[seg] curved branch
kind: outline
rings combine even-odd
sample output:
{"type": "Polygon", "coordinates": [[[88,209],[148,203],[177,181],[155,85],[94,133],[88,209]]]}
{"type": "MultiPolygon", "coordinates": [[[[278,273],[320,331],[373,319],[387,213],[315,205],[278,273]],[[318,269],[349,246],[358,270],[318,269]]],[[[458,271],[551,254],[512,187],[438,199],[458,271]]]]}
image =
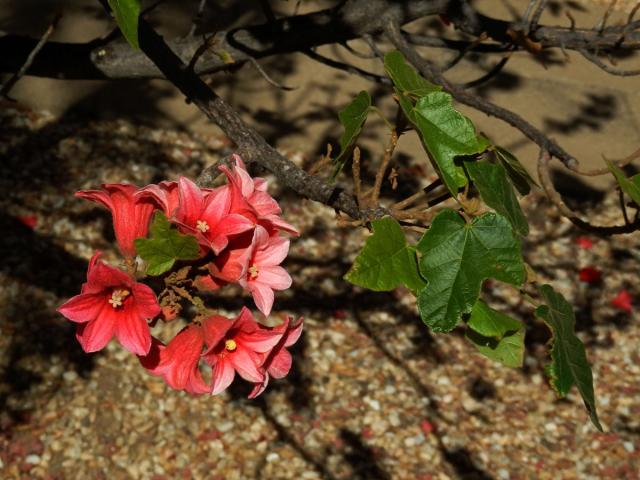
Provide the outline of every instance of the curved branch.
{"type": "Polygon", "coordinates": [[[567,217],[570,221],[580,228],[595,234],[604,235],[625,234],[633,232],[640,229],[640,222],[636,221],[632,223],[627,222],[623,225],[606,226],[594,225],[579,218],[574,211],[569,208],[564,202],[554,186],[550,176],[549,165],[551,158],[548,152],[542,149],[538,161],[538,166],[537,170],[540,183],[547,196],[560,212],[563,216],[567,217]]]}
{"type": "MultiPolygon", "coordinates": [[[[212,73],[243,64],[251,57],[258,59],[279,54],[305,51],[321,45],[345,42],[382,29],[382,19],[390,17],[403,24],[422,17],[444,11],[449,0],[409,0],[402,2],[391,0],[347,0],[336,7],[308,14],[279,19],[274,22],[221,32],[216,35],[214,45],[203,54],[195,67],[196,74],[212,73]],[[216,52],[223,53],[234,60],[234,64],[227,64],[216,52]]],[[[73,79],[164,78],[161,72],[143,52],[134,50],[123,40],[98,39],[88,43],[79,44],[55,42],[48,42],[26,74],[38,76],[73,79]]],[[[19,69],[23,61],[38,41],[28,37],[8,34],[0,37],[0,72],[13,72],[19,69]]],[[[202,39],[191,36],[167,42],[168,46],[184,63],[188,63],[202,44],[202,39]]]]}
{"type": "MultiPolygon", "coordinates": [[[[461,31],[477,36],[485,32],[500,44],[511,44],[513,32],[518,31],[519,23],[494,19],[475,12],[465,0],[346,0],[336,7],[308,14],[278,19],[274,22],[217,33],[215,45],[203,54],[196,66],[195,72],[200,74],[217,72],[241,65],[251,57],[258,59],[279,54],[303,51],[326,44],[341,43],[383,30],[384,19],[392,19],[401,25],[429,15],[446,14],[461,31]],[[234,64],[229,65],[216,52],[234,60],[234,64]]],[[[75,79],[163,78],[161,72],[142,52],[133,50],[122,40],[113,41],[111,37],[80,44],[48,41],[26,74],[46,77],[75,79]]],[[[561,27],[540,26],[527,38],[545,48],[561,48],[569,50],[627,51],[640,49],[639,21],[622,26],[608,27],[602,31],[561,27]]],[[[39,40],[19,35],[6,34],[0,37],[0,72],[16,72],[39,40]]],[[[185,64],[203,44],[200,38],[190,36],[168,42],[169,46],[185,64]]],[[[414,42],[458,50],[467,46],[469,42],[432,39],[428,37],[412,36],[414,42]]],[[[477,45],[476,51],[502,51],[500,45],[477,45]]]]}

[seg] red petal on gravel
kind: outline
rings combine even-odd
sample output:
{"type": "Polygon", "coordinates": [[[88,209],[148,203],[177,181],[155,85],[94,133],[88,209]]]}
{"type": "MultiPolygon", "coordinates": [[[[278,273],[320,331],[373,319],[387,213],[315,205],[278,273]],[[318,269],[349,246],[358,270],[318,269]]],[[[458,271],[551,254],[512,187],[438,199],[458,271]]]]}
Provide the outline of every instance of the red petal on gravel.
{"type": "Polygon", "coordinates": [[[587,237],[577,237],[575,241],[578,246],[583,249],[587,250],[592,248],[593,244],[592,240],[587,237]]]}
{"type": "Polygon", "coordinates": [[[591,284],[595,284],[600,282],[602,276],[602,272],[596,268],[592,267],[585,267],[579,270],[579,277],[581,281],[587,283],[591,284]]]}
{"type": "Polygon", "coordinates": [[[18,216],[17,218],[20,222],[26,226],[31,229],[33,229],[37,226],[38,222],[38,217],[35,215],[24,215],[22,216],[18,216]]]}
{"type": "Polygon", "coordinates": [[[426,419],[421,421],[420,426],[421,429],[424,435],[427,436],[434,430],[434,426],[426,419]]]}
{"type": "Polygon", "coordinates": [[[627,290],[623,288],[618,294],[611,302],[611,305],[621,310],[628,312],[632,312],[632,307],[631,296],[627,290]]]}
{"type": "Polygon", "coordinates": [[[370,439],[374,437],[375,436],[373,430],[369,427],[367,426],[363,428],[361,432],[361,436],[365,439],[370,439]]]}

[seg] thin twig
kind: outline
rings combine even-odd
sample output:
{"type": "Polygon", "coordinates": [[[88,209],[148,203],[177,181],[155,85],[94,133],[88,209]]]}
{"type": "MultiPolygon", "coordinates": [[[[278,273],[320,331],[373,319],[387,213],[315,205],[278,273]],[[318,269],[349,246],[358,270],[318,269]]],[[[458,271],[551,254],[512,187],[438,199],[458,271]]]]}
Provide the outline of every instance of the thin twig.
{"type": "Polygon", "coordinates": [[[440,68],[441,72],[445,72],[449,70],[459,63],[464,57],[468,52],[472,51],[475,47],[488,39],[487,33],[483,33],[473,41],[468,44],[464,49],[460,50],[458,54],[451,60],[446,64],[440,68]]]}
{"type": "Polygon", "coordinates": [[[540,4],[538,6],[536,10],[533,14],[529,23],[528,32],[536,32],[540,18],[543,12],[547,5],[547,0],[540,0],[540,4]]]}
{"type": "Polygon", "coordinates": [[[606,24],[617,2],[617,0],[612,0],[610,3],[601,20],[594,28],[596,30],[601,33],[602,33],[606,26],[606,24]]]}
{"type": "Polygon", "coordinates": [[[18,81],[22,78],[33,62],[37,55],[44,46],[56,27],[61,17],[61,13],[56,13],[53,20],[45,31],[36,45],[31,52],[30,52],[21,68],[6,81],[0,88],[0,96],[7,98],[9,98],[9,92],[18,81]]]}
{"type": "Polygon", "coordinates": [[[371,59],[376,58],[376,57],[375,53],[368,53],[370,54],[360,52],[356,50],[352,47],[349,45],[347,41],[344,41],[339,44],[352,54],[357,57],[363,59],[371,59]]]}
{"type": "Polygon", "coordinates": [[[530,33],[529,32],[528,28],[529,22],[529,16],[530,16],[534,6],[537,4],[538,0],[530,0],[530,1],[527,6],[520,22],[521,26],[522,27],[518,29],[526,34],[530,33]]]}
{"type": "Polygon", "coordinates": [[[619,201],[624,220],[626,225],[630,225],[630,221],[629,219],[624,198],[624,193],[620,188],[619,190],[619,201]]]}
{"type": "Polygon", "coordinates": [[[569,10],[565,10],[564,15],[569,19],[570,23],[570,29],[571,31],[575,30],[576,23],[575,19],[569,10]]]}
{"type": "Polygon", "coordinates": [[[381,187],[388,167],[393,155],[398,139],[398,135],[394,128],[391,132],[389,142],[385,150],[383,158],[376,174],[372,195],[370,201],[372,207],[378,204],[381,187]]]}
{"type": "Polygon", "coordinates": [[[476,79],[462,84],[458,84],[459,87],[465,89],[476,87],[481,85],[487,82],[500,73],[504,67],[508,62],[512,54],[508,54],[501,59],[494,67],[486,73],[480,77],[476,79]]]}
{"type": "Polygon", "coordinates": [[[207,0],[201,0],[196,14],[193,19],[191,28],[188,35],[190,36],[194,36],[196,31],[200,24],[202,20],[203,15],[207,0]]]}
{"type": "Polygon", "coordinates": [[[607,226],[594,225],[579,218],[564,202],[554,186],[550,176],[550,170],[549,165],[551,157],[548,151],[542,149],[538,161],[538,175],[541,185],[547,196],[560,212],[564,216],[577,226],[587,231],[598,234],[605,235],[624,234],[633,232],[640,228],[640,223],[636,222],[623,225],[607,226]]]}
{"type": "Polygon", "coordinates": [[[579,52],[588,60],[606,72],[613,75],[618,76],[633,76],[640,75],[640,69],[636,70],[630,70],[618,69],[609,65],[608,65],[598,58],[596,54],[586,51],[588,50],[580,49],[579,52]]]}
{"type": "MultiPolygon", "coordinates": [[[[611,173],[608,167],[604,167],[602,168],[590,170],[570,169],[575,173],[582,176],[598,176],[607,174],[611,173]]],[[[618,160],[610,160],[603,156],[604,160],[609,160],[620,168],[630,163],[634,160],[640,158],[640,148],[628,156],[622,159],[618,160]]]]}
{"type": "Polygon", "coordinates": [[[353,153],[352,169],[353,177],[354,191],[359,208],[362,208],[363,204],[362,191],[361,185],[360,166],[360,150],[358,146],[354,146],[353,153]]]}
{"type": "Polygon", "coordinates": [[[318,62],[333,68],[344,71],[348,73],[360,76],[376,83],[390,85],[393,83],[386,77],[371,73],[354,66],[325,57],[312,50],[307,50],[301,53],[303,53],[312,59],[318,62]]]}
{"type": "Polygon", "coordinates": [[[255,58],[249,57],[250,62],[267,82],[273,86],[282,90],[289,91],[295,90],[300,87],[291,87],[283,85],[279,83],[274,80],[264,71],[255,58]]]}

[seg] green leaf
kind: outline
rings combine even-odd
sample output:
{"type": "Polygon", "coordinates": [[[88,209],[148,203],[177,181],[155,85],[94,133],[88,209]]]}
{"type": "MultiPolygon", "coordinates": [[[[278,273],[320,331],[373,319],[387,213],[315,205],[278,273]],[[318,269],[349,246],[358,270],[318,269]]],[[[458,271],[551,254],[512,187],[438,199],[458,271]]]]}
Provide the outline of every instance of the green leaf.
{"type": "Polygon", "coordinates": [[[504,167],[512,183],[521,195],[527,195],[530,191],[530,185],[538,186],[537,182],[533,179],[525,168],[513,154],[504,148],[498,146],[494,146],[494,150],[496,157],[504,167]]]}
{"type": "Polygon", "coordinates": [[[475,218],[471,223],[467,223],[454,211],[449,209],[441,212],[433,221],[429,229],[418,243],[417,248],[420,255],[419,266],[423,277],[428,279],[428,286],[420,291],[418,298],[418,306],[422,320],[435,332],[448,332],[456,326],[462,314],[469,313],[478,297],[482,282],[489,277],[518,286],[523,283],[526,276],[519,243],[507,219],[495,213],[487,213],[475,218]]]}
{"type": "Polygon", "coordinates": [[[467,324],[469,328],[465,336],[481,354],[491,359],[513,368],[522,366],[524,357],[524,341],[525,333],[522,323],[489,307],[486,303],[478,299],[474,305],[467,324]]]}
{"type": "Polygon", "coordinates": [[[626,177],[625,172],[612,162],[608,160],[605,160],[608,167],[615,177],[622,191],[627,195],[638,205],[640,205],[640,176],[636,175],[630,178],[626,177]]]}
{"type": "Polygon", "coordinates": [[[348,156],[351,152],[365,122],[371,106],[371,97],[367,91],[361,91],[352,102],[339,112],[339,119],[344,128],[344,132],[340,140],[341,152],[334,161],[335,167],[333,174],[333,179],[340,173],[348,156]]]}
{"type": "Polygon", "coordinates": [[[479,298],[474,305],[468,322],[468,326],[478,333],[484,336],[501,338],[509,332],[513,332],[522,328],[522,323],[517,320],[512,318],[493,309],[479,298]]]}
{"type": "Polygon", "coordinates": [[[160,275],[171,269],[176,260],[196,260],[199,256],[199,246],[196,238],[190,235],[185,235],[172,228],[170,223],[162,212],[157,212],[150,227],[151,234],[152,238],[148,239],[144,238],[135,239],[135,246],[140,257],[147,262],[147,274],[154,276],[160,275]]]}
{"type": "Polygon", "coordinates": [[[403,55],[399,51],[395,50],[387,53],[384,57],[384,66],[387,73],[395,85],[399,92],[399,96],[407,95],[422,96],[442,89],[441,87],[430,82],[425,79],[410,65],[406,61],[403,55]]]}
{"type": "Polygon", "coordinates": [[[536,315],[544,320],[552,332],[551,364],[547,368],[551,385],[560,397],[565,397],[573,385],[577,386],[593,424],[602,431],[598,418],[596,408],[592,372],[586,356],[586,352],[583,344],[575,334],[575,316],[572,306],[558,293],[549,285],[543,285],[539,287],[539,291],[545,303],[536,309],[536,315]]]}
{"type": "Polygon", "coordinates": [[[524,341],[525,333],[523,329],[511,332],[500,339],[493,337],[486,337],[479,334],[473,330],[469,329],[465,334],[465,336],[481,354],[492,360],[497,361],[508,367],[517,368],[523,366],[524,352],[524,341]]]}
{"type": "Polygon", "coordinates": [[[372,221],[374,233],[367,240],[362,250],[355,260],[351,268],[344,277],[348,282],[376,291],[388,291],[394,289],[401,283],[416,292],[426,285],[419,273],[415,249],[407,244],[404,234],[399,224],[395,219],[389,217],[372,221]]]}
{"type": "Polygon", "coordinates": [[[384,62],[386,71],[394,84],[399,103],[408,120],[414,125],[431,160],[451,194],[455,197],[459,188],[467,185],[467,179],[461,166],[455,165],[454,160],[456,156],[477,154],[485,151],[489,144],[487,139],[477,134],[471,121],[453,108],[451,95],[442,91],[441,87],[431,83],[419,75],[415,69],[407,63],[403,55],[397,51],[386,53],[384,62]],[[409,97],[418,97],[415,105],[409,97]]]}
{"type": "Polygon", "coordinates": [[[443,181],[451,193],[455,197],[459,188],[465,186],[467,181],[463,168],[453,162],[457,156],[470,155],[481,153],[489,146],[488,140],[477,134],[474,125],[470,120],[453,108],[451,95],[445,92],[433,92],[418,99],[414,108],[415,124],[425,147],[440,173],[443,181]]]}
{"type": "Polygon", "coordinates": [[[471,178],[478,189],[483,200],[488,206],[507,218],[510,222],[513,228],[519,235],[524,236],[528,235],[529,229],[527,221],[522,211],[512,186],[508,180],[506,172],[503,166],[498,164],[492,164],[486,161],[466,161],[465,166],[471,178]]]}
{"type": "Polygon", "coordinates": [[[141,9],[140,0],[108,0],[108,2],[115,15],[116,21],[123,35],[130,45],[136,49],[139,49],[138,34],[138,21],[141,9]]]}

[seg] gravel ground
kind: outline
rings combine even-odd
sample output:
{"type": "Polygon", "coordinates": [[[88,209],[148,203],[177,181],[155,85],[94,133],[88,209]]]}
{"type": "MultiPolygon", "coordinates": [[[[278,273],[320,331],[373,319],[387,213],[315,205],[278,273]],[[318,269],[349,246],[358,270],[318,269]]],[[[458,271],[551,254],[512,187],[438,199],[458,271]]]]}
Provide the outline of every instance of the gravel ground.
{"type": "MultiPolygon", "coordinates": [[[[640,364],[638,315],[613,309],[611,299],[624,287],[638,300],[638,234],[606,240],[593,238],[593,249],[579,249],[575,237],[584,236],[556,214],[540,196],[532,195],[524,203],[531,216],[532,232],[525,246],[526,256],[543,280],[550,281],[576,305],[579,328],[593,366],[599,410],[606,433],[598,433],[590,424],[577,392],[557,401],[545,380],[547,330],[510,291],[494,284],[484,288],[492,303],[527,323],[527,355],[523,369],[508,369],[480,357],[458,332],[448,335],[430,335],[417,316],[414,299],[405,291],[375,294],[355,288],[340,280],[367,234],[366,230],[337,227],[332,210],[272,189],[283,202],[286,219],[303,230],[301,238],[293,242],[287,266],[294,278],[294,287],[276,298],[275,309],[306,316],[305,333],[294,349],[294,369],[287,379],[272,383],[260,400],[247,401],[248,385],[237,385],[221,396],[195,398],[168,389],[161,380],[145,373],[136,359],[113,342],[102,352],[86,356],[74,341],[72,325],[54,312],[57,305],[78,292],[92,251],[98,248],[114,259],[108,214],[72,197],[73,191],[113,180],[142,184],[183,174],[191,176],[229,150],[223,139],[150,129],[124,122],[92,123],[82,119],[60,119],[4,106],[0,110],[0,215],[2,258],[0,273],[0,478],[57,479],[421,479],[474,478],[483,479],[640,478],[640,364]],[[602,282],[593,286],[578,281],[578,269],[594,265],[602,271],[602,282]]],[[[602,223],[613,223],[618,213],[614,194],[592,206],[602,223]]],[[[233,291],[217,299],[223,310],[236,311],[242,300],[233,291]]],[[[296,163],[306,161],[302,153],[287,152],[296,163]]]]}

